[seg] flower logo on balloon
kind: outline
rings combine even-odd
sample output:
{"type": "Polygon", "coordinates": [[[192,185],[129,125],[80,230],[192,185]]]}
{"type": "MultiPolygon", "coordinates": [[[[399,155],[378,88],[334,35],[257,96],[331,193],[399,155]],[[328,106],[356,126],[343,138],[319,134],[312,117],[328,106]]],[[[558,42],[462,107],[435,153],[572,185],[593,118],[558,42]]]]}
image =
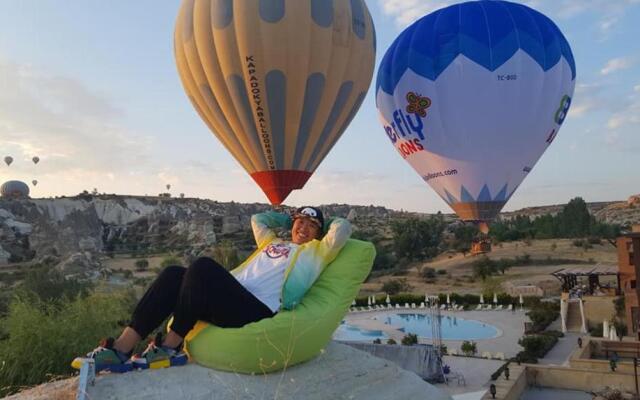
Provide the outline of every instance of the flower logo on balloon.
{"type": "Polygon", "coordinates": [[[413,92],[407,92],[406,98],[409,103],[406,108],[406,111],[411,114],[416,114],[423,118],[427,117],[426,116],[426,109],[430,107],[432,103],[428,97],[424,97],[420,95],[413,92]]]}

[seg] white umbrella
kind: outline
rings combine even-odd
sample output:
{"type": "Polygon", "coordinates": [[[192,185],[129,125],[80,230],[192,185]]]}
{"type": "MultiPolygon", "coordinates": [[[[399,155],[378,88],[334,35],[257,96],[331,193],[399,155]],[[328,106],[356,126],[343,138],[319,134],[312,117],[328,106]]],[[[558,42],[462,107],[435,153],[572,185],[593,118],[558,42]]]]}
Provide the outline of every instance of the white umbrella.
{"type": "Polygon", "coordinates": [[[390,304],[390,298],[389,294],[387,294],[386,299],[386,303],[389,304],[390,304]]]}
{"type": "Polygon", "coordinates": [[[604,320],[603,323],[603,337],[605,338],[609,338],[610,334],[610,329],[609,322],[608,320],[604,320]]]}
{"type": "Polygon", "coordinates": [[[610,330],[610,337],[609,335],[610,340],[615,341],[619,340],[616,329],[614,325],[611,325],[610,330]]]}
{"type": "Polygon", "coordinates": [[[480,296],[480,304],[484,304],[484,297],[482,293],[480,296]]]}
{"type": "Polygon", "coordinates": [[[376,295],[372,296],[372,304],[374,305],[376,304],[376,300],[375,296],[376,295]]]}
{"type": "Polygon", "coordinates": [[[368,306],[371,306],[371,296],[368,296],[368,306]]]}
{"type": "Polygon", "coordinates": [[[352,303],[352,306],[356,306],[356,300],[354,299],[352,303]]]}
{"type": "Polygon", "coordinates": [[[521,293],[519,296],[519,304],[522,305],[524,301],[523,302],[523,297],[521,293]]]}
{"type": "Polygon", "coordinates": [[[450,294],[447,294],[446,300],[447,304],[450,304],[450,294]]]}
{"type": "Polygon", "coordinates": [[[493,299],[493,303],[496,304],[497,304],[498,301],[497,296],[497,295],[494,291],[493,299]]]}

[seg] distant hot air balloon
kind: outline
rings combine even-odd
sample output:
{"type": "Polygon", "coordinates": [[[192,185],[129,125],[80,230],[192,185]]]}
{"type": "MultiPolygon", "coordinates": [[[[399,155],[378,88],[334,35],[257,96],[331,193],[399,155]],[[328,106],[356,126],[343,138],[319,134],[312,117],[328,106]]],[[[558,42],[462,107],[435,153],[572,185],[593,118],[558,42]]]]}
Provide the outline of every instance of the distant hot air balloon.
{"type": "Polygon", "coordinates": [[[34,164],[38,164],[38,163],[40,160],[41,159],[37,156],[34,156],[32,159],[32,160],[34,164]]]}
{"type": "Polygon", "coordinates": [[[185,194],[183,193],[181,193],[179,194],[180,198],[184,198],[185,196],[185,194]]]}
{"type": "Polygon", "coordinates": [[[29,190],[28,185],[20,181],[13,180],[3,183],[0,187],[0,196],[4,198],[13,198],[17,199],[24,198],[28,198],[29,194],[29,190]]]}
{"type": "Polygon", "coordinates": [[[171,186],[171,184],[166,184],[166,189],[169,190],[170,190],[171,186]]]}
{"type": "Polygon", "coordinates": [[[281,204],[292,190],[301,189],[345,130],[361,105],[371,81],[375,56],[375,34],[372,20],[364,0],[237,0],[233,1],[183,0],[175,28],[175,53],[178,70],[186,93],[200,116],[227,149],[263,190],[272,204],[281,204]]]}
{"type": "Polygon", "coordinates": [[[38,183],[38,181],[36,180],[32,180],[32,185],[35,187],[38,183]]]}
{"type": "Polygon", "coordinates": [[[4,159],[4,161],[9,167],[13,161],[13,157],[9,156],[5,156],[4,159]]]}
{"type": "Polygon", "coordinates": [[[482,230],[487,231],[486,223],[497,215],[556,136],[568,112],[575,86],[576,68],[569,44],[556,25],[544,15],[524,5],[502,1],[480,0],[453,5],[436,11],[420,19],[401,33],[388,50],[381,63],[377,79],[376,102],[385,131],[398,152],[463,220],[478,221],[482,230]]]}

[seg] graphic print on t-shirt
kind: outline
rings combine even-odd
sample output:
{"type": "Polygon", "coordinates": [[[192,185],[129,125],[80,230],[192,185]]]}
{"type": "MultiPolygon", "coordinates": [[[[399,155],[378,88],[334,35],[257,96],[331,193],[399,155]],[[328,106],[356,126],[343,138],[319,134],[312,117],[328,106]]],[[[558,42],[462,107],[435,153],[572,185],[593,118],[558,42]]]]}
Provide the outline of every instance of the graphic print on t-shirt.
{"type": "Polygon", "coordinates": [[[283,257],[287,258],[289,254],[291,249],[287,244],[281,243],[274,243],[276,244],[271,244],[265,248],[264,252],[269,258],[276,259],[283,257]]]}

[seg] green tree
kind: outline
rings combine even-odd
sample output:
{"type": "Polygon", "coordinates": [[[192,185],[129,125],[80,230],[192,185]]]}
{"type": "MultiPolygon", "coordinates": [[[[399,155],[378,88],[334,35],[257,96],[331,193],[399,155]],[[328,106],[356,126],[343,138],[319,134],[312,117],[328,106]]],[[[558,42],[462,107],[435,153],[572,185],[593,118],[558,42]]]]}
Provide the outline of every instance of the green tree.
{"type": "Polygon", "coordinates": [[[586,203],[582,198],[577,197],[569,201],[569,202],[558,216],[558,220],[560,228],[560,232],[559,233],[565,237],[584,237],[589,235],[591,224],[595,221],[589,213],[586,203]]]}
{"type": "Polygon", "coordinates": [[[497,273],[498,267],[496,262],[490,259],[486,256],[484,256],[479,259],[473,262],[472,266],[474,275],[480,278],[484,281],[486,278],[491,276],[497,273]]]}
{"type": "Polygon", "coordinates": [[[470,251],[473,239],[474,239],[478,232],[476,227],[471,225],[459,225],[453,230],[454,236],[454,240],[452,244],[452,248],[457,251],[463,253],[463,255],[470,251]]]}
{"type": "Polygon", "coordinates": [[[52,268],[44,267],[37,267],[27,273],[23,281],[17,290],[17,294],[31,298],[35,296],[39,301],[51,303],[67,297],[72,299],[78,296],[86,296],[92,288],[91,282],[82,281],[72,278],[67,279],[61,272],[52,268]]]}
{"type": "Polygon", "coordinates": [[[410,261],[418,261],[433,258],[439,253],[442,236],[445,226],[442,215],[438,214],[427,219],[411,218],[401,221],[393,221],[392,228],[395,254],[400,258],[405,258],[410,261]]]}
{"type": "Polygon", "coordinates": [[[393,279],[386,282],[382,285],[381,291],[385,292],[391,295],[397,294],[401,292],[409,292],[412,288],[407,281],[405,277],[401,279],[393,279]]]}

